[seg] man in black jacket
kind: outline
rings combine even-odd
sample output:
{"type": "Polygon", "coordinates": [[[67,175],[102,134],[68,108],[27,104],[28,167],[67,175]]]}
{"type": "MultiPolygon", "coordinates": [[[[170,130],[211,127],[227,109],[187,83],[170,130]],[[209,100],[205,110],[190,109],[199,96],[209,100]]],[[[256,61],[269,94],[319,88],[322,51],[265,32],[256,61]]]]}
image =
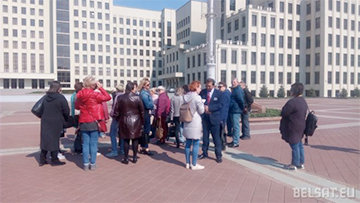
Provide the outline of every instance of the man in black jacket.
{"type": "Polygon", "coordinates": [[[242,131],[242,135],[240,138],[240,139],[245,140],[247,140],[251,138],[250,133],[249,118],[249,114],[251,111],[251,106],[253,102],[253,98],[250,91],[248,89],[246,85],[242,80],[240,83],[240,85],[244,92],[244,99],[245,107],[241,115],[242,131]]]}

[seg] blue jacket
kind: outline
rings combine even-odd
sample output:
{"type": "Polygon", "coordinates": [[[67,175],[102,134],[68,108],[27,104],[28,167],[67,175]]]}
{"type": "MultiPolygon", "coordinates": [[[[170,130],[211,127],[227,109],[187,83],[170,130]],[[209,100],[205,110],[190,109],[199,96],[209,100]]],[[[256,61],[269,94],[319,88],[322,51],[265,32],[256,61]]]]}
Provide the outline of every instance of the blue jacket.
{"type": "MultiPolygon", "coordinates": [[[[208,101],[205,101],[204,105],[207,105],[211,114],[203,114],[203,118],[207,116],[208,116],[212,125],[216,125],[221,123],[222,119],[222,115],[221,111],[224,105],[223,100],[223,93],[220,91],[216,89],[215,88],[209,103],[206,102],[208,101]]],[[[203,99],[207,100],[207,92],[209,92],[205,89],[201,91],[200,95],[202,98],[203,99]]]]}
{"type": "Polygon", "coordinates": [[[243,89],[238,85],[237,87],[233,88],[232,95],[231,93],[230,107],[229,112],[232,113],[242,113],[243,109],[245,108],[244,93],[243,89]]]}
{"type": "Polygon", "coordinates": [[[226,123],[228,116],[229,109],[230,105],[231,93],[227,88],[223,93],[223,106],[221,111],[222,115],[222,119],[223,123],[226,123]]]}
{"type": "Polygon", "coordinates": [[[154,106],[152,98],[149,91],[142,89],[140,93],[140,97],[142,100],[144,107],[145,110],[153,110],[154,108],[154,106]]]}

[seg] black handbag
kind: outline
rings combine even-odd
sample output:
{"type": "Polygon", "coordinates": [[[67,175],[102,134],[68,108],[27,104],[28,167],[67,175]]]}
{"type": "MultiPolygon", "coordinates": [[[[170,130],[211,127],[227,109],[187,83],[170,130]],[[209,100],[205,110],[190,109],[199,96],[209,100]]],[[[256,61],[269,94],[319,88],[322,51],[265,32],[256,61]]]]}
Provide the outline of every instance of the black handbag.
{"type": "Polygon", "coordinates": [[[41,118],[41,117],[43,113],[43,103],[45,96],[44,96],[38,100],[32,108],[31,111],[33,114],[39,118],[41,118]]]}

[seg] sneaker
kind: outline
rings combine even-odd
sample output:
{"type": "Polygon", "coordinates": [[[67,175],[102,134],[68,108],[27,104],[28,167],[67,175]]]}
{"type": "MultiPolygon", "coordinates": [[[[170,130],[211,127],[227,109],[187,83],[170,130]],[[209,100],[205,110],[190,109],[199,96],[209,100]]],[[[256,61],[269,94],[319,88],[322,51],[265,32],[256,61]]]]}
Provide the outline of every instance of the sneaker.
{"type": "Polygon", "coordinates": [[[98,152],[97,153],[96,155],[99,156],[102,154],[98,152]]]}
{"type": "Polygon", "coordinates": [[[284,169],[291,170],[297,170],[297,167],[293,165],[289,164],[291,165],[288,165],[284,166],[284,169]]]}
{"type": "Polygon", "coordinates": [[[89,168],[89,164],[84,164],[83,168],[85,172],[86,171],[87,171],[91,170],[89,168]]]}
{"type": "Polygon", "coordinates": [[[299,169],[300,169],[304,170],[305,168],[304,164],[300,164],[302,165],[296,167],[299,169]]]}
{"type": "Polygon", "coordinates": [[[57,157],[59,158],[57,159],[63,160],[67,158],[63,155],[64,154],[59,153],[58,153],[57,157]]]}
{"type": "Polygon", "coordinates": [[[117,157],[118,155],[118,153],[113,151],[111,151],[111,152],[106,154],[105,156],[108,157],[117,157]]]}
{"type": "Polygon", "coordinates": [[[252,138],[249,136],[241,136],[240,139],[243,140],[250,140],[252,138]]]}
{"type": "Polygon", "coordinates": [[[196,166],[192,165],[191,166],[191,170],[201,170],[205,168],[205,167],[199,164],[194,165],[196,166]]]}
{"type": "Polygon", "coordinates": [[[186,169],[190,169],[190,164],[188,162],[186,165],[186,169]]]}
{"type": "Polygon", "coordinates": [[[90,166],[90,170],[93,171],[94,171],[98,168],[96,164],[91,164],[90,166]]]}
{"type": "Polygon", "coordinates": [[[99,136],[104,139],[105,137],[106,139],[106,137],[105,133],[100,133],[99,136]]]}

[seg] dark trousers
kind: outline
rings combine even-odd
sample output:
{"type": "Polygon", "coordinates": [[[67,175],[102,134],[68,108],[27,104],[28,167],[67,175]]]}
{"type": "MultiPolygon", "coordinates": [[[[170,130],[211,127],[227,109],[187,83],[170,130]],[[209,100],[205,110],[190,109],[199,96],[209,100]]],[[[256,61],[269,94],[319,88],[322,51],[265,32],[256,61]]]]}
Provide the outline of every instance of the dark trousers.
{"type": "Polygon", "coordinates": [[[166,117],[161,117],[161,126],[163,129],[163,136],[160,140],[161,143],[165,143],[165,141],[167,137],[168,130],[167,128],[166,117]]]}
{"type": "Polygon", "coordinates": [[[222,150],[222,142],[220,136],[220,124],[216,124],[216,125],[211,124],[209,117],[206,114],[203,119],[203,139],[202,150],[204,155],[208,156],[209,138],[209,134],[211,133],[215,147],[215,153],[217,158],[221,158],[222,156],[221,152],[222,150]]]}
{"type": "MultiPolygon", "coordinates": [[[[149,110],[145,110],[144,117],[144,133],[148,135],[149,135],[151,128],[150,117],[149,110]]],[[[146,139],[142,139],[141,142],[141,147],[146,149],[147,147],[148,149],[148,140],[146,139]]]]}
{"type": "MultiPolygon", "coordinates": [[[[130,139],[124,139],[124,158],[127,159],[128,159],[129,147],[130,143],[130,139]]],[[[137,156],[138,146],[138,139],[132,139],[132,143],[133,157],[135,158],[137,156]]]]}
{"type": "MultiPolygon", "coordinates": [[[[45,162],[47,158],[46,159],[47,153],[49,151],[43,150],[41,150],[40,157],[40,163],[44,163],[45,162]]],[[[53,151],[49,152],[51,153],[52,162],[58,160],[57,153],[58,155],[58,149],[57,151],[53,151]]]]}
{"type": "Polygon", "coordinates": [[[179,118],[180,117],[174,117],[173,119],[175,126],[175,136],[177,145],[179,145],[180,141],[179,139],[180,135],[180,131],[181,125],[179,118]]]}
{"type": "Polygon", "coordinates": [[[226,135],[225,131],[226,123],[222,123],[221,125],[220,123],[220,136],[222,144],[222,146],[226,146],[227,142],[226,135]]]}

